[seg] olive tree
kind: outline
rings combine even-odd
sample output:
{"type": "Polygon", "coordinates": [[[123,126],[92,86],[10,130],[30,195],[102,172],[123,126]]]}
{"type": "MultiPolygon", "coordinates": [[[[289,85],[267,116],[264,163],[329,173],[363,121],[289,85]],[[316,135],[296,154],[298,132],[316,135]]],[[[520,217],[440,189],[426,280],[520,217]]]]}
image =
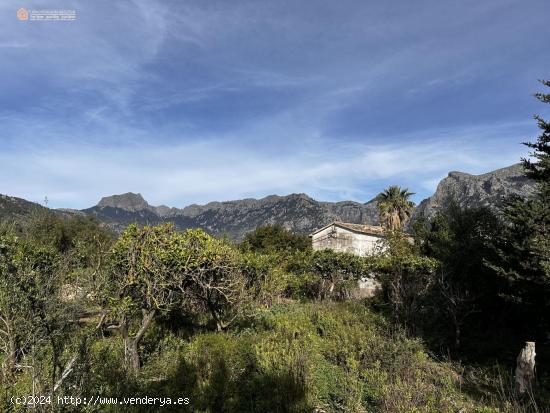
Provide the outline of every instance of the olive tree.
{"type": "Polygon", "coordinates": [[[178,281],[178,287],[184,298],[184,304],[196,311],[204,311],[210,314],[218,330],[223,330],[245,309],[248,302],[248,296],[246,288],[246,279],[243,273],[242,257],[238,251],[223,240],[219,240],[210,236],[202,230],[188,230],[179,237],[177,251],[179,255],[175,261],[178,281]]]}
{"type": "Polygon", "coordinates": [[[177,232],[170,223],[161,226],[139,228],[131,224],[121,235],[115,244],[111,256],[112,275],[114,283],[111,295],[111,312],[117,319],[118,324],[107,326],[119,330],[123,339],[129,367],[135,374],[140,368],[139,345],[140,341],[158,313],[172,310],[191,311],[210,314],[218,330],[226,328],[240,313],[247,303],[245,286],[240,253],[226,242],[213,238],[201,230],[189,230],[184,233],[177,232]]]}
{"type": "Polygon", "coordinates": [[[139,344],[144,335],[158,312],[165,311],[178,302],[180,296],[176,289],[176,280],[173,263],[173,252],[177,250],[178,235],[172,226],[168,224],[159,226],[139,228],[135,225],[130,225],[121,235],[114,246],[111,255],[113,283],[111,302],[111,309],[113,314],[117,319],[119,325],[112,325],[108,327],[118,329],[123,339],[128,365],[133,373],[137,373],[140,369],[139,344]]]}

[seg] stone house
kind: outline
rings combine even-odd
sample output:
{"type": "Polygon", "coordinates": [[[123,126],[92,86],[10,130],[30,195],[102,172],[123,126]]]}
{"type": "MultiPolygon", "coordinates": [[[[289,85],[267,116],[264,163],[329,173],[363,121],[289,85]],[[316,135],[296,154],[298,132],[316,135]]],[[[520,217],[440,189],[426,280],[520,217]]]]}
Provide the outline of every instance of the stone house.
{"type": "Polygon", "coordinates": [[[313,250],[319,250],[330,249],[339,252],[346,252],[361,256],[366,256],[374,254],[382,248],[380,241],[385,238],[383,227],[361,224],[355,224],[336,221],[321,228],[310,234],[313,250]]]}
{"type": "MultiPolygon", "coordinates": [[[[384,239],[384,228],[377,226],[339,222],[333,222],[321,228],[310,234],[313,250],[320,250],[329,249],[339,252],[346,252],[361,256],[366,256],[374,254],[381,251],[383,247],[380,241],[384,239]]],[[[381,285],[374,274],[370,274],[357,281],[357,287],[351,292],[351,296],[357,299],[371,297],[375,295],[381,289],[381,285]]]]}

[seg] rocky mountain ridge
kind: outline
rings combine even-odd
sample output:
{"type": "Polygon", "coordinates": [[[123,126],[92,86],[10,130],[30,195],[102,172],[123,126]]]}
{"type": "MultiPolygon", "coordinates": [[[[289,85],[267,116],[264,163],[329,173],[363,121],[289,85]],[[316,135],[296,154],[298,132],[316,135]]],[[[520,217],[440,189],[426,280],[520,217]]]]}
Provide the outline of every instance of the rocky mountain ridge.
{"type": "Polygon", "coordinates": [[[508,196],[515,195],[523,197],[530,197],[535,192],[535,183],[524,175],[524,170],[522,165],[518,163],[508,167],[498,169],[494,171],[479,175],[473,175],[463,172],[451,171],[446,178],[440,181],[434,194],[420,203],[414,211],[413,218],[422,217],[430,218],[452,200],[456,201],[461,207],[470,207],[481,206],[498,207],[508,196]]]}
{"type": "MultiPolygon", "coordinates": [[[[352,223],[376,225],[379,223],[377,206],[374,200],[364,203],[351,201],[333,202],[325,202],[317,201],[305,194],[293,194],[285,196],[272,195],[261,199],[250,198],[241,200],[209,203],[205,205],[192,204],[181,209],[162,206],[156,207],[148,204],[140,194],[129,193],[103,198],[96,206],[83,211],[94,215],[118,229],[131,222],[149,223],[154,224],[167,221],[173,222],[180,229],[199,227],[215,235],[227,235],[235,239],[240,239],[248,232],[261,225],[278,224],[294,232],[306,234],[333,221],[343,221],[352,223]]],[[[430,219],[452,199],[464,207],[483,206],[498,206],[507,197],[514,194],[525,197],[531,196],[536,185],[523,174],[522,164],[515,165],[479,175],[474,175],[462,172],[452,171],[440,182],[434,195],[424,200],[418,205],[413,214],[413,220],[422,217],[430,219]]]]}
{"type": "MultiPolygon", "coordinates": [[[[377,206],[374,200],[364,203],[351,201],[333,202],[317,201],[305,194],[293,194],[285,196],[272,195],[259,199],[251,198],[233,201],[213,202],[203,205],[192,204],[183,208],[175,208],[162,205],[153,207],[138,192],[103,197],[96,206],[79,211],[67,210],[55,210],[58,214],[65,217],[80,214],[93,215],[118,232],[130,223],[149,224],[158,224],[164,222],[172,222],[180,230],[199,227],[216,236],[226,235],[238,241],[248,232],[261,225],[278,224],[297,233],[306,234],[333,221],[343,221],[351,223],[375,225],[379,223],[377,206]]],[[[464,206],[497,206],[508,196],[514,194],[524,197],[529,197],[535,189],[535,183],[524,176],[521,163],[484,174],[476,175],[453,171],[440,182],[434,194],[420,203],[413,213],[413,219],[423,217],[430,219],[452,199],[464,206]]],[[[0,196],[0,217],[24,216],[34,209],[45,208],[39,205],[14,197],[0,196]]]]}
{"type": "Polygon", "coordinates": [[[149,205],[140,194],[129,193],[101,199],[97,206],[82,211],[87,214],[91,214],[108,223],[117,230],[132,222],[147,224],[157,224],[163,222],[173,222],[176,227],[180,229],[199,227],[215,235],[226,235],[235,239],[241,239],[245,233],[253,230],[260,225],[279,224],[292,231],[300,233],[308,233],[319,227],[336,220],[357,223],[378,223],[378,215],[376,203],[372,201],[365,204],[351,201],[333,202],[319,202],[304,194],[293,194],[286,196],[271,195],[261,199],[248,199],[220,202],[212,202],[205,205],[193,204],[180,209],[163,206],[158,207],[149,205]]]}

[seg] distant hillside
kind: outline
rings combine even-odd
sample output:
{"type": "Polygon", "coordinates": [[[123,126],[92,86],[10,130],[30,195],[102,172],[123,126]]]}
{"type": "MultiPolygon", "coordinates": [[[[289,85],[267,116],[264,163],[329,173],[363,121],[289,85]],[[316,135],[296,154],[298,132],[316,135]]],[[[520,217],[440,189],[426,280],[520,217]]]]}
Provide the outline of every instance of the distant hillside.
{"type": "Polygon", "coordinates": [[[227,235],[235,239],[241,239],[245,234],[259,226],[271,224],[279,224],[294,232],[306,234],[321,226],[336,220],[357,223],[378,223],[378,214],[376,205],[373,201],[365,204],[350,201],[336,202],[319,202],[304,194],[294,194],[286,196],[270,196],[260,199],[246,199],[234,201],[214,202],[204,205],[191,205],[181,209],[162,206],[157,207],[149,205],[140,194],[127,193],[104,198],[95,206],[82,211],[88,214],[92,214],[100,219],[109,223],[118,230],[129,223],[156,224],[163,222],[172,222],[180,229],[199,227],[215,235],[227,235]]]}
{"type": "Polygon", "coordinates": [[[21,219],[29,215],[34,211],[45,210],[45,207],[35,203],[19,198],[0,194],[0,219],[4,219],[15,220],[21,219]]]}
{"type": "Polygon", "coordinates": [[[49,211],[64,219],[69,219],[79,215],[85,216],[85,214],[79,210],[69,209],[50,209],[37,203],[31,202],[24,199],[0,194],[0,220],[5,221],[9,221],[22,222],[28,219],[31,214],[38,212],[44,212],[49,211]]]}
{"type": "Polygon", "coordinates": [[[439,210],[445,206],[451,199],[455,200],[458,204],[464,207],[485,206],[499,206],[504,199],[511,195],[518,195],[522,197],[528,197],[533,194],[536,185],[524,175],[524,170],[521,164],[516,164],[511,166],[480,175],[472,175],[467,173],[454,171],[450,172],[447,177],[439,182],[435,194],[419,203],[412,218],[423,217],[431,218],[439,210]]]}

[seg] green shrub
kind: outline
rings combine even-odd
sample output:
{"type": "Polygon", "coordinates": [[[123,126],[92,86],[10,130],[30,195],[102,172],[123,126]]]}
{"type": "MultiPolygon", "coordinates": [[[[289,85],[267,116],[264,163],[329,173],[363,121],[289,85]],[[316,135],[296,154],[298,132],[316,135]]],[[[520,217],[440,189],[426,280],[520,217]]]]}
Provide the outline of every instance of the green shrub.
{"type": "Polygon", "coordinates": [[[330,412],[453,412],[462,407],[475,407],[476,403],[459,391],[458,375],[449,364],[436,362],[430,358],[419,341],[406,338],[402,333],[392,332],[384,319],[358,304],[341,303],[277,305],[256,315],[247,327],[238,331],[219,333],[207,333],[196,336],[182,350],[176,374],[164,383],[173,392],[178,389],[190,397],[194,412],[310,412],[317,408],[330,412]]]}
{"type": "Polygon", "coordinates": [[[241,244],[241,249],[245,251],[263,253],[289,253],[293,251],[306,251],[311,249],[311,242],[308,236],[295,234],[289,231],[280,225],[268,225],[256,228],[255,230],[245,235],[243,242],[241,244]]]}

